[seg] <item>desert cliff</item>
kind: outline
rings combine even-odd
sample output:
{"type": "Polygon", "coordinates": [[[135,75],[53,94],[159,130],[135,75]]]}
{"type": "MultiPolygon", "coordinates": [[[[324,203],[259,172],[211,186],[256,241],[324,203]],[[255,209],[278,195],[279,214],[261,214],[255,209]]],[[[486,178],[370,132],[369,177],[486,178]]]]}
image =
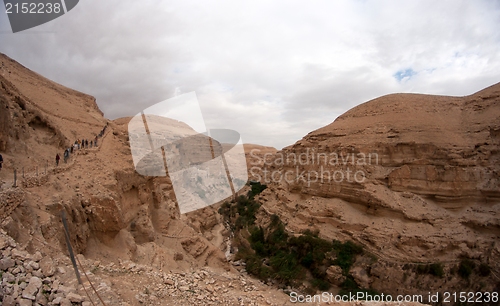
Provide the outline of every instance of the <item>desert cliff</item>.
{"type": "Polygon", "coordinates": [[[426,290],[475,290],[499,290],[500,228],[500,182],[499,178],[500,84],[496,84],[472,95],[463,97],[452,97],[415,94],[394,94],[378,98],[355,107],[339,117],[331,124],[310,133],[294,144],[278,152],[262,166],[256,165],[254,173],[268,187],[257,199],[263,203],[265,215],[277,214],[284,220],[289,231],[297,233],[307,229],[316,230],[326,239],[352,240],[362,245],[377,259],[375,263],[360,258],[352,273],[359,286],[386,292],[422,292],[426,290]],[[491,267],[492,272],[488,277],[474,276],[466,280],[458,276],[456,268],[465,259],[474,261],[476,268],[480,265],[491,267]],[[421,265],[434,264],[444,266],[444,275],[436,277],[418,275],[410,264],[421,265]]]}

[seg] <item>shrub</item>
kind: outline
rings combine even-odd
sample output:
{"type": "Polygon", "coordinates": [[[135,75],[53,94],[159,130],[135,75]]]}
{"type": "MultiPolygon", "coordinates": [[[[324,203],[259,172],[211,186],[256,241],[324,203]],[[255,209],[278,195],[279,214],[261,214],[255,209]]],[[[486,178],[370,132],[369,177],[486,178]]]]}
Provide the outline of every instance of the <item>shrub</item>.
{"type": "Polygon", "coordinates": [[[308,252],[301,260],[301,264],[306,267],[309,268],[314,262],[313,256],[311,252],[308,252]]]}
{"type": "Polygon", "coordinates": [[[231,204],[228,202],[224,202],[221,206],[218,211],[225,219],[229,219],[231,216],[231,204]]]}
{"type": "Polygon", "coordinates": [[[270,221],[271,219],[270,226],[272,228],[274,228],[280,225],[281,223],[281,221],[278,215],[274,214],[272,216],[271,214],[270,221]]]}
{"type": "MultiPolygon", "coordinates": [[[[277,215],[271,215],[269,226],[255,226],[256,214],[260,207],[259,203],[249,197],[241,196],[232,203],[224,203],[219,210],[235,232],[240,234],[235,236],[247,239],[248,243],[243,241],[237,242],[239,249],[236,258],[241,259],[246,262],[246,270],[251,274],[265,281],[271,278],[278,280],[284,284],[289,285],[300,284],[300,281],[305,279],[308,274],[311,285],[310,290],[318,289],[324,291],[329,289],[330,285],[326,279],[326,268],[334,263],[329,253],[335,252],[337,256],[336,263],[342,267],[343,273],[348,277],[350,268],[354,262],[357,255],[363,253],[362,248],[350,241],[343,243],[336,241],[332,242],[319,238],[319,231],[305,230],[301,235],[295,236],[291,235],[287,232],[284,224],[277,215]],[[249,236],[244,231],[240,233],[240,229],[248,229],[249,236]],[[268,261],[269,265],[263,264],[268,261]]],[[[253,192],[261,192],[266,186],[254,184],[252,188],[253,192]]],[[[351,286],[353,282],[352,278],[346,282],[346,286],[351,286]]]]}
{"type": "Polygon", "coordinates": [[[257,242],[265,242],[264,229],[260,226],[258,227],[255,226],[249,229],[250,235],[251,233],[249,240],[254,243],[257,242]]]}
{"type": "Polygon", "coordinates": [[[340,241],[334,240],[333,243],[333,249],[336,251],[337,257],[334,262],[334,264],[339,266],[342,268],[344,275],[348,275],[349,270],[355,260],[355,256],[363,253],[362,247],[353,243],[352,241],[348,241],[341,243],[340,241]]]}
{"type": "Polygon", "coordinates": [[[415,267],[415,272],[418,274],[426,274],[428,271],[428,266],[426,265],[418,265],[418,263],[415,267]]]}
{"type": "Polygon", "coordinates": [[[291,283],[291,281],[303,278],[303,270],[298,263],[296,258],[293,253],[283,252],[285,251],[279,251],[277,254],[270,258],[270,265],[274,268],[279,279],[283,280],[287,283],[291,283]]]}
{"type": "Polygon", "coordinates": [[[316,278],[312,280],[311,284],[313,287],[318,289],[322,291],[326,291],[329,289],[331,285],[326,281],[322,279],[321,279],[316,278]]]}
{"type": "Polygon", "coordinates": [[[415,270],[416,274],[428,274],[439,277],[443,277],[444,275],[443,265],[442,264],[438,262],[439,263],[435,263],[424,265],[416,265],[415,270]]]}
{"type": "MultiPolygon", "coordinates": [[[[241,229],[247,226],[250,226],[254,224],[256,219],[255,215],[260,207],[260,204],[253,200],[249,199],[244,196],[241,196],[237,198],[235,207],[238,214],[238,218],[236,220],[234,224],[234,228],[241,229]]],[[[231,209],[232,212],[232,206],[231,209]]]]}
{"type": "Polygon", "coordinates": [[[341,288],[347,292],[352,291],[358,290],[359,288],[357,284],[351,275],[348,275],[344,281],[341,285],[341,288]]]}
{"type": "Polygon", "coordinates": [[[481,263],[479,266],[479,272],[480,276],[485,277],[489,276],[491,272],[491,270],[489,266],[485,263],[481,263]]]}
{"type": "Polygon", "coordinates": [[[460,263],[458,268],[458,272],[461,277],[466,279],[467,278],[472,274],[474,267],[475,269],[475,264],[472,260],[468,259],[462,259],[460,263]]]}
{"type": "Polygon", "coordinates": [[[253,198],[267,188],[267,185],[262,184],[259,182],[255,182],[257,183],[251,183],[251,190],[248,192],[247,196],[248,198],[253,200],[253,198]]]}
{"type": "Polygon", "coordinates": [[[429,266],[429,274],[439,277],[443,277],[444,275],[443,265],[440,263],[434,263],[430,265],[429,266]]]}

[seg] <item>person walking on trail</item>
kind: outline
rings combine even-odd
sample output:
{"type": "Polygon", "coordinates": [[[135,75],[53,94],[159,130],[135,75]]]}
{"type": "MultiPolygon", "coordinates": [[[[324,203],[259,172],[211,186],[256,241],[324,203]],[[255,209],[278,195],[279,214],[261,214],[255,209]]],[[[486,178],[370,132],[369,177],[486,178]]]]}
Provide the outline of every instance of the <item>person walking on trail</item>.
{"type": "Polygon", "coordinates": [[[0,171],[2,169],[3,159],[2,155],[0,153],[0,171]]]}
{"type": "Polygon", "coordinates": [[[69,149],[66,149],[64,153],[64,161],[66,164],[69,157],[69,149]]]}
{"type": "Polygon", "coordinates": [[[56,166],[60,165],[59,164],[60,156],[57,152],[56,157],[56,166]]]}

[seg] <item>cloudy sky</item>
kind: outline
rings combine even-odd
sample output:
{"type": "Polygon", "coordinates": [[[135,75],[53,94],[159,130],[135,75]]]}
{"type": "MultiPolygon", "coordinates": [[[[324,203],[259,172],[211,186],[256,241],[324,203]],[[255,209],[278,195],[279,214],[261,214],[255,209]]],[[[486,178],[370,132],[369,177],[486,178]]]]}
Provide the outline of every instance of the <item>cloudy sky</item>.
{"type": "Polygon", "coordinates": [[[209,128],[230,128],[240,132],[244,142],[282,147],[293,143],[309,132],[330,123],[338,116],[355,105],[385,94],[397,92],[410,92],[453,95],[468,95],[500,81],[500,2],[496,1],[293,1],[179,1],[81,0],[75,8],[63,16],[38,27],[13,34],[6,13],[0,11],[0,51],[56,82],[95,96],[106,117],[111,119],[133,115],[150,106],[180,93],[196,92],[206,124],[209,128]]]}

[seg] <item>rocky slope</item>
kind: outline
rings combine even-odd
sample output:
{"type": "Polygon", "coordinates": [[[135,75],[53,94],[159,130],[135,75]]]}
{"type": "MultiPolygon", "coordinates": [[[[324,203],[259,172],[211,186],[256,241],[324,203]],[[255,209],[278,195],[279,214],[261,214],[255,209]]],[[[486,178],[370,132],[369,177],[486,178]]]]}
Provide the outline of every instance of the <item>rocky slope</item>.
{"type": "Polygon", "coordinates": [[[500,169],[500,83],[469,96],[452,97],[411,94],[394,94],[378,98],[353,108],[335,120],[332,124],[312,132],[296,143],[278,152],[264,165],[260,181],[269,185],[260,197],[267,215],[275,213],[285,220],[290,231],[297,232],[306,229],[318,229],[324,238],[357,241],[379,260],[375,265],[369,264],[370,260],[360,261],[354,273],[359,286],[370,287],[385,292],[422,292],[426,290],[498,290],[500,283],[500,169]],[[486,278],[480,277],[464,280],[455,273],[457,263],[465,257],[490,266],[493,272],[486,278]],[[445,277],[425,279],[402,267],[407,263],[439,263],[444,264],[445,277]]]}
{"type": "Polygon", "coordinates": [[[5,55],[0,54],[0,106],[2,110],[0,114],[0,150],[7,156],[5,167],[18,167],[32,161],[33,163],[48,160],[53,161],[55,157],[54,147],[63,148],[78,139],[95,137],[106,123],[106,121],[97,105],[94,97],[73,90],[51,81],[23,66],[5,55]],[[11,155],[16,157],[11,159],[11,155]]]}
{"type": "MultiPolygon", "coordinates": [[[[107,305],[290,305],[290,299],[282,290],[255,280],[246,274],[244,266],[227,260],[230,233],[225,227],[215,206],[180,215],[169,177],[140,176],[133,167],[127,130],[128,118],[109,121],[103,117],[92,97],[61,86],[31,71],[4,55],[0,55],[1,64],[0,75],[0,151],[5,159],[4,168],[0,173],[0,271],[2,304],[41,305],[74,303],[89,305],[90,297],[97,303],[90,281],[107,305]],[[68,255],[60,212],[65,210],[69,223],[70,239],[81,269],[90,279],[83,278],[83,286],[77,284],[68,255]],[[60,154],[77,139],[91,139],[100,133],[105,125],[107,129],[95,147],[75,150],[67,162],[55,167],[54,154],[60,154]],[[15,168],[17,172],[17,186],[13,185],[15,168]]],[[[466,193],[449,201],[447,193],[432,196],[414,187],[413,176],[406,177],[402,167],[425,164],[434,165],[441,155],[417,151],[411,163],[404,159],[405,148],[385,151],[390,140],[397,149],[397,136],[385,137],[382,122],[370,139],[380,139],[380,164],[359,166],[367,171],[367,182],[335,184],[274,183],[259,197],[264,204],[262,214],[279,213],[286,221],[291,232],[316,226],[324,237],[356,240],[364,243],[372,250],[394,260],[422,260],[436,254],[446,259],[462,253],[489,262],[496,272],[498,222],[495,181],[480,181],[481,195],[470,186],[466,193]],[[433,249],[443,242],[441,254],[433,249]],[[467,205],[469,197],[476,202],[467,205]]],[[[316,131],[283,152],[301,152],[315,146],[325,151],[361,149],[363,142],[348,144],[350,126],[346,124],[343,132],[316,131]]],[[[256,167],[252,180],[257,180],[269,163],[280,155],[273,148],[246,146],[250,169],[256,167]],[[260,150],[251,156],[250,151],[256,148],[260,150]]],[[[497,157],[481,122],[472,129],[485,137],[472,159],[466,154],[461,159],[471,162],[479,158],[483,164],[476,169],[479,179],[496,178],[480,171],[489,167],[487,154],[497,157]]],[[[380,261],[381,265],[371,271],[384,284],[394,286],[394,279],[385,279],[383,273],[400,277],[399,268],[380,261]]],[[[485,101],[494,100],[484,112],[494,117],[463,117],[472,122],[494,118],[495,99],[485,94],[485,101]]],[[[365,280],[376,288],[373,278],[365,279],[366,269],[362,262],[357,265],[357,280],[365,280]]],[[[373,143],[368,140],[365,152],[371,152],[373,143]]],[[[499,128],[490,122],[494,135],[499,128]]],[[[286,169],[278,164],[268,169],[286,169]]]]}

